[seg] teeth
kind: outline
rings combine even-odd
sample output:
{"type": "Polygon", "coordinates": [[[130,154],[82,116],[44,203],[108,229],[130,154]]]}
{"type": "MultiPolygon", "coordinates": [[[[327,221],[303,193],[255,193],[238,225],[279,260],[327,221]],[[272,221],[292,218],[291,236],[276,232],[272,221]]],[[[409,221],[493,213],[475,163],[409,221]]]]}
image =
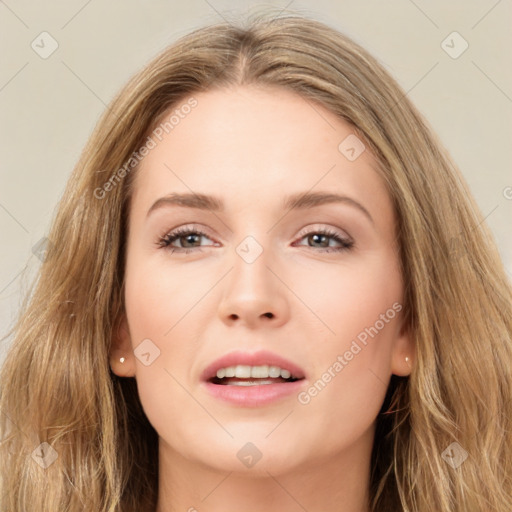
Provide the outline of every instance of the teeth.
{"type": "Polygon", "coordinates": [[[281,377],[284,379],[288,379],[292,376],[289,370],[283,369],[279,367],[266,365],[259,366],[237,365],[219,369],[216,374],[218,379],[233,377],[244,379],[255,378],[260,379],[277,378],[281,377]]]}
{"type": "Polygon", "coordinates": [[[250,378],[251,374],[251,366],[237,365],[235,369],[235,377],[238,378],[250,378]]]}
{"type": "Polygon", "coordinates": [[[291,373],[287,370],[281,370],[281,377],[285,379],[289,379],[291,377],[291,373]]]}
{"type": "Polygon", "coordinates": [[[271,366],[269,369],[269,377],[276,378],[280,377],[281,370],[280,368],[275,366],[271,366]]]}
{"type": "Polygon", "coordinates": [[[245,381],[234,381],[230,383],[230,385],[239,386],[247,386],[262,385],[273,384],[276,382],[272,380],[263,380],[257,379],[259,380],[245,381]]]}
{"type": "Polygon", "coordinates": [[[265,365],[261,366],[255,366],[251,367],[251,377],[253,378],[257,378],[261,379],[262,378],[268,378],[269,376],[269,369],[268,365],[265,365]]]}

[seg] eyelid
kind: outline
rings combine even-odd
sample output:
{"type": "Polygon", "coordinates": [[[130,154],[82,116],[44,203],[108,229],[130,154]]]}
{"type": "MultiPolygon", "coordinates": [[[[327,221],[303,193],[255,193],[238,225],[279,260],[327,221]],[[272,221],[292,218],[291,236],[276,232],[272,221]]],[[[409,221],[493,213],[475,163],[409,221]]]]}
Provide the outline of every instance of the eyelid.
{"type": "Polygon", "coordinates": [[[196,223],[191,223],[189,224],[183,224],[169,229],[165,229],[161,234],[162,238],[163,237],[176,232],[177,231],[200,231],[204,232],[210,236],[208,233],[211,233],[211,230],[203,226],[196,223]]]}
{"type": "MultiPolygon", "coordinates": [[[[211,247],[220,245],[209,233],[210,229],[194,224],[185,224],[167,231],[157,239],[157,245],[162,248],[171,248],[178,253],[201,252],[203,247],[211,247]],[[189,248],[172,247],[170,244],[189,233],[193,233],[199,236],[207,238],[214,243],[208,245],[189,248]]],[[[334,248],[329,246],[322,248],[311,247],[321,253],[336,252],[353,248],[355,241],[346,231],[327,225],[317,223],[308,226],[300,230],[292,244],[294,246],[302,247],[302,244],[296,245],[306,237],[312,234],[321,234],[341,245],[341,247],[334,248]]]]}
{"type": "Polygon", "coordinates": [[[174,228],[165,230],[162,234],[158,236],[156,241],[157,245],[162,245],[161,242],[166,239],[172,237],[179,235],[182,233],[193,232],[209,238],[213,243],[218,244],[214,237],[210,236],[210,230],[196,224],[184,224],[186,225],[181,225],[174,228]]]}
{"type": "MultiPolygon", "coordinates": [[[[344,230],[340,228],[330,226],[325,224],[315,223],[316,224],[309,225],[301,229],[297,235],[298,240],[299,239],[315,230],[327,230],[334,231],[341,237],[353,241],[353,238],[344,230]]],[[[193,223],[189,224],[181,225],[171,229],[166,229],[159,237],[159,239],[166,237],[179,231],[193,231],[202,232],[211,239],[215,241],[211,234],[211,230],[198,224],[193,223]]]]}
{"type": "Polygon", "coordinates": [[[344,230],[341,229],[341,228],[330,226],[329,225],[316,223],[317,224],[310,225],[305,228],[301,229],[297,236],[299,239],[313,232],[320,231],[330,231],[334,233],[338,236],[347,240],[353,242],[353,238],[344,230]]]}

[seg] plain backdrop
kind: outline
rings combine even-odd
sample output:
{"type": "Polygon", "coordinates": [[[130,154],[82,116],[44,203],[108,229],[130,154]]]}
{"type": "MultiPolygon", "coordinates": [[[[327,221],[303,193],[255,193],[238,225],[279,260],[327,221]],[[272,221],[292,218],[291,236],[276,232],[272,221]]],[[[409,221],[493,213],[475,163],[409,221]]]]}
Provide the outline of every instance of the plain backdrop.
{"type": "MultiPolygon", "coordinates": [[[[158,52],[181,36],[204,25],[225,20],[235,22],[249,14],[271,7],[310,16],[328,24],[347,34],[377,57],[400,84],[437,133],[464,174],[482,212],[482,216],[492,229],[508,272],[512,277],[512,244],[510,234],[512,207],[511,137],[512,133],[512,69],[510,58],[512,43],[512,3],[504,0],[414,1],[410,0],[362,1],[292,0],[265,2],[214,0],[163,1],[109,0],[76,0],[36,2],[25,0],[0,0],[1,65],[0,70],[0,222],[1,244],[0,267],[0,337],[6,336],[41,262],[38,249],[47,232],[67,180],[91,131],[105,107],[126,81],[158,52]]],[[[0,364],[11,339],[8,335],[0,344],[0,364]]]]}

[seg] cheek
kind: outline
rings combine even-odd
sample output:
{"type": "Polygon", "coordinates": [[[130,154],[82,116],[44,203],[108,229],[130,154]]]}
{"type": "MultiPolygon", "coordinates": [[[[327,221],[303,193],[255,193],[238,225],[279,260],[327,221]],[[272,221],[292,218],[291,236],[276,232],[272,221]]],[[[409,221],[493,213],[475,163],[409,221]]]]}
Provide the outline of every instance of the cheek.
{"type": "Polygon", "coordinates": [[[197,320],[198,316],[211,318],[215,311],[209,310],[207,314],[202,309],[210,303],[205,295],[213,286],[216,280],[210,276],[198,274],[197,270],[179,271],[166,265],[162,260],[151,261],[136,257],[132,252],[133,258],[128,265],[125,292],[125,303],[132,346],[137,354],[139,346],[145,343],[145,353],[149,352],[151,363],[146,366],[142,359],[136,358],[136,377],[139,396],[144,410],[150,422],[159,434],[173,432],[183,424],[182,416],[190,418],[198,414],[197,405],[190,397],[187,391],[190,387],[190,374],[193,362],[198,352],[197,341],[202,339],[203,326],[197,320]]]}
{"type": "Polygon", "coordinates": [[[127,269],[126,291],[125,293],[127,313],[132,334],[147,337],[153,336],[156,340],[165,341],[170,339],[182,318],[186,323],[186,316],[191,313],[203,295],[213,286],[214,280],[203,280],[196,270],[184,271],[166,264],[164,259],[156,258],[152,260],[133,257],[133,262],[127,269]]]}
{"type": "MultiPolygon", "coordinates": [[[[309,271],[296,273],[293,290],[297,297],[301,298],[311,312],[310,317],[316,320],[318,334],[310,340],[323,340],[321,346],[329,354],[329,346],[334,351],[343,351],[349,348],[351,340],[359,336],[364,339],[366,330],[377,324],[377,330],[382,331],[380,344],[374,344],[374,349],[378,351],[380,347],[389,345],[389,334],[395,330],[389,326],[397,314],[392,304],[402,301],[402,287],[400,273],[391,253],[385,257],[362,259],[344,267],[335,265],[324,268],[321,272],[309,271]]],[[[320,348],[315,344],[315,349],[320,348]]]]}
{"type": "MultiPolygon", "coordinates": [[[[310,351],[311,379],[310,386],[297,398],[306,430],[314,433],[324,424],[327,444],[336,444],[340,438],[354,439],[372,424],[383,403],[391,374],[391,360],[393,343],[398,335],[401,306],[401,279],[398,269],[394,266],[376,264],[366,266],[360,271],[334,272],[316,283],[325,285],[321,293],[309,294],[311,310],[320,312],[323,327],[321,333],[316,336],[315,349],[310,351]]],[[[301,292],[304,296],[306,288],[305,283],[301,292]]]]}

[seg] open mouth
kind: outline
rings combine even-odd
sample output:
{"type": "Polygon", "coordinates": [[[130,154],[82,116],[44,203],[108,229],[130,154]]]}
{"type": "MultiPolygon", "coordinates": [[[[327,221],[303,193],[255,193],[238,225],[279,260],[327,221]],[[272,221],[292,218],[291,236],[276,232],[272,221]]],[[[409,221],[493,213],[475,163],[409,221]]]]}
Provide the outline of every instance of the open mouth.
{"type": "Polygon", "coordinates": [[[305,377],[292,375],[289,370],[276,366],[262,365],[258,366],[236,365],[221,368],[217,370],[216,375],[207,380],[209,382],[216,385],[233,386],[256,386],[282,383],[282,384],[294,382],[298,380],[301,380],[305,377]]]}
{"type": "Polygon", "coordinates": [[[300,391],[307,381],[308,377],[305,372],[300,366],[284,357],[267,350],[262,350],[251,352],[237,350],[226,354],[208,365],[199,376],[204,385],[204,390],[216,399],[237,407],[263,407],[291,397],[300,391]]]}

